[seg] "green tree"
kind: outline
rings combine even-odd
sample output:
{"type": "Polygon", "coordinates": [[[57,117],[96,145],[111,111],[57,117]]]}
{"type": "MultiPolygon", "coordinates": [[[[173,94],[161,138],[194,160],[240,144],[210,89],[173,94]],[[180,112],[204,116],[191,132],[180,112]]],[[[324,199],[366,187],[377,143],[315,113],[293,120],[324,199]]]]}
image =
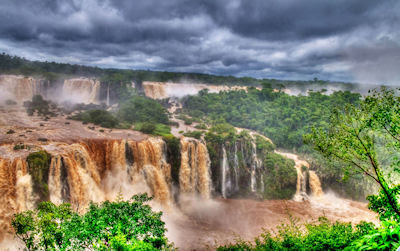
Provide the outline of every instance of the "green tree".
{"type": "Polygon", "coordinates": [[[118,113],[118,116],[120,119],[129,123],[144,122],[157,123],[168,124],[169,120],[165,109],[156,101],[145,97],[139,96],[134,96],[121,105],[121,107],[118,113]]]}
{"type": "Polygon", "coordinates": [[[107,201],[100,204],[91,204],[86,214],[80,215],[74,212],[69,204],[63,204],[57,206],[50,202],[43,202],[39,204],[37,209],[33,211],[26,211],[15,215],[12,224],[17,236],[24,242],[27,250],[90,250],[94,249],[99,250],[151,250],[168,249],[172,248],[165,236],[165,224],[161,219],[162,213],[153,212],[150,206],[145,204],[151,199],[145,194],[132,196],[132,200],[112,202],[107,201]]]}
{"type": "Polygon", "coordinates": [[[380,214],[381,219],[389,219],[391,218],[400,219],[400,212],[397,197],[399,193],[400,186],[390,179],[394,174],[399,173],[399,159],[398,155],[400,148],[400,98],[396,96],[394,91],[383,88],[381,91],[373,91],[371,95],[367,97],[361,102],[359,106],[349,105],[344,112],[336,110],[332,117],[328,128],[325,130],[321,128],[312,130],[314,131],[305,137],[306,142],[314,145],[315,149],[324,155],[325,157],[345,163],[345,173],[347,177],[360,172],[373,180],[379,185],[380,191],[379,195],[371,195],[366,198],[370,201],[369,208],[380,214]]]}

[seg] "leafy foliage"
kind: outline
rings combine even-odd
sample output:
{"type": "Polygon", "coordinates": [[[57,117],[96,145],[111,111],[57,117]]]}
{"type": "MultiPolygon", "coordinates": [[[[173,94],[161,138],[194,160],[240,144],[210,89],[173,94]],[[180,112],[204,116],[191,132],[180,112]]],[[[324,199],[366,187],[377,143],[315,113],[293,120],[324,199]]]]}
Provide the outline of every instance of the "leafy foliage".
{"type": "Polygon", "coordinates": [[[118,119],[109,112],[104,110],[90,110],[72,116],[71,119],[77,120],[81,121],[85,123],[93,123],[100,126],[108,128],[112,128],[116,127],[119,123],[118,119]]]}
{"type": "Polygon", "coordinates": [[[348,92],[336,92],[329,96],[325,95],[320,92],[309,92],[309,96],[291,96],[281,92],[276,92],[270,87],[259,90],[250,88],[248,92],[242,91],[234,91],[215,93],[210,93],[206,91],[201,91],[198,96],[192,96],[186,97],[183,101],[184,111],[193,117],[198,114],[209,117],[212,121],[225,121],[237,127],[241,127],[255,130],[269,137],[278,147],[289,148],[299,148],[303,146],[303,140],[302,135],[311,131],[312,126],[326,126],[331,111],[334,107],[339,105],[358,102],[360,95],[348,92]]]}
{"type": "Polygon", "coordinates": [[[73,250],[91,249],[104,250],[134,250],[138,249],[149,250],[169,249],[171,247],[164,235],[166,230],[165,223],[161,221],[161,212],[157,213],[152,211],[150,206],[143,204],[151,199],[144,194],[133,196],[130,201],[104,202],[98,205],[92,203],[87,211],[83,216],[73,212],[69,204],[63,204],[57,206],[50,202],[41,202],[35,211],[28,211],[16,214],[12,223],[17,236],[24,242],[28,250],[46,250],[50,249],[73,250]]]}
{"type": "Polygon", "coordinates": [[[297,174],[294,165],[294,161],[286,158],[278,154],[271,152],[266,154],[265,153],[263,161],[266,171],[265,170],[266,175],[264,175],[264,181],[266,189],[264,193],[264,197],[268,199],[292,199],[296,191],[297,174]]]}
{"type": "Polygon", "coordinates": [[[382,221],[380,227],[371,231],[355,241],[345,250],[360,250],[358,251],[367,250],[397,250],[400,245],[400,226],[398,222],[392,221],[382,221]]]}
{"type": "Polygon", "coordinates": [[[362,222],[354,227],[349,223],[342,223],[338,222],[332,223],[325,218],[321,216],[318,221],[300,226],[295,219],[290,218],[290,223],[281,225],[278,229],[278,233],[274,236],[272,232],[267,231],[255,240],[255,244],[248,242],[239,240],[237,243],[219,247],[217,250],[221,251],[224,250],[302,250],[306,251],[311,250],[342,250],[352,244],[352,242],[356,240],[373,229],[373,224],[362,222]]]}
{"type": "Polygon", "coordinates": [[[168,117],[165,109],[156,101],[149,98],[144,97],[140,96],[134,96],[121,105],[118,115],[119,119],[126,122],[131,123],[143,122],[154,123],[168,124],[168,117]]]}
{"type": "Polygon", "coordinates": [[[390,177],[394,174],[399,172],[398,166],[400,162],[397,153],[400,148],[400,98],[395,96],[393,91],[382,89],[382,92],[375,92],[370,96],[361,102],[359,106],[348,106],[344,112],[336,111],[332,115],[330,123],[327,129],[322,128],[314,129],[313,132],[305,137],[306,141],[314,146],[316,150],[323,154],[325,157],[346,163],[345,170],[345,175],[360,174],[364,174],[377,183],[382,192],[378,195],[371,195],[367,197],[370,202],[369,208],[380,214],[381,219],[389,219],[393,218],[400,219],[400,215],[399,206],[397,198],[400,190],[398,184],[390,182],[390,177]]]}
{"type": "Polygon", "coordinates": [[[28,164],[28,171],[31,176],[33,180],[33,187],[34,191],[38,193],[41,199],[44,200],[48,199],[49,194],[48,191],[48,187],[47,183],[49,174],[49,170],[51,159],[51,155],[42,149],[41,151],[31,153],[28,155],[26,160],[28,164]]]}
{"type": "Polygon", "coordinates": [[[167,162],[170,163],[171,167],[171,174],[172,180],[178,187],[179,183],[179,174],[181,163],[181,150],[180,139],[175,137],[172,135],[167,135],[163,137],[163,139],[167,146],[167,162]]]}
{"type": "Polygon", "coordinates": [[[183,134],[186,137],[191,137],[197,139],[201,139],[202,134],[203,136],[203,131],[190,131],[183,134]]]}
{"type": "Polygon", "coordinates": [[[28,101],[24,102],[24,106],[26,107],[27,113],[31,116],[36,112],[41,116],[56,116],[56,114],[55,110],[57,109],[57,105],[49,101],[42,99],[44,98],[40,95],[34,95],[32,99],[32,101],[28,101]]]}

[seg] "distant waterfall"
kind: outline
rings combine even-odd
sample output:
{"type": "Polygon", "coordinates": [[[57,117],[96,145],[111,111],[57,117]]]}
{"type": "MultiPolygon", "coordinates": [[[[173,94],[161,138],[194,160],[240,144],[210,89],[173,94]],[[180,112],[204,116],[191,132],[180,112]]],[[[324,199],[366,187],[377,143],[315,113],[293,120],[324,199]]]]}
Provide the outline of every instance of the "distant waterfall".
{"type": "Polygon", "coordinates": [[[110,92],[110,88],[109,84],[107,88],[107,92],[106,105],[109,106],[110,106],[110,95],[109,90],[110,92]]]}
{"type": "Polygon", "coordinates": [[[32,77],[28,77],[12,75],[0,75],[0,91],[1,95],[0,100],[1,101],[9,99],[13,100],[20,104],[21,104],[25,101],[31,100],[33,96],[39,94],[45,96],[44,86],[46,82],[42,79],[37,79],[32,77]]]}
{"type": "Polygon", "coordinates": [[[253,141],[252,144],[252,155],[251,172],[251,182],[250,180],[251,190],[252,192],[256,192],[257,188],[256,190],[257,183],[256,185],[256,171],[261,165],[260,161],[257,156],[257,152],[256,145],[253,141]]]}
{"type": "Polygon", "coordinates": [[[225,146],[222,147],[223,157],[221,165],[221,193],[223,198],[226,198],[226,193],[227,177],[227,173],[229,169],[229,165],[228,163],[226,151],[225,146]]]}
{"type": "Polygon", "coordinates": [[[261,192],[264,192],[265,190],[264,178],[264,174],[261,174],[261,183],[260,181],[261,185],[261,189],[260,187],[261,192]]]}
{"type": "Polygon", "coordinates": [[[236,192],[239,191],[239,174],[238,176],[239,169],[238,171],[239,167],[239,162],[237,152],[237,142],[235,142],[234,151],[234,166],[235,182],[235,190],[236,192]]]}
{"type": "Polygon", "coordinates": [[[85,104],[93,103],[95,104],[99,102],[100,92],[100,81],[96,80],[84,78],[79,78],[77,79],[66,79],[64,82],[62,92],[62,98],[66,101],[71,101],[74,103],[87,103],[85,104]]]}

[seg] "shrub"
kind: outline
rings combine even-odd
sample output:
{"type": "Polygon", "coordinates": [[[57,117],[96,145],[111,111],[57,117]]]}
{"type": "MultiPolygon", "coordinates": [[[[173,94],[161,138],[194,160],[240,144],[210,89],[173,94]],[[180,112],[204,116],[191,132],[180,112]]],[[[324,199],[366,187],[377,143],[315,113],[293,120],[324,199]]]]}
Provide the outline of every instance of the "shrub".
{"type": "Polygon", "coordinates": [[[16,144],[13,148],[13,150],[19,150],[26,149],[30,149],[30,147],[26,145],[22,144],[24,143],[18,143],[20,144],[16,144]]]}
{"type": "Polygon", "coordinates": [[[120,109],[118,112],[118,117],[123,121],[130,123],[135,123],[142,122],[168,124],[169,121],[166,110],[156,101],[149,98],[139,96],[135,96],[122,104],[120,109]]]}
{"type": "Polygon", "coordinates": [[[140,131],[147,134],[151,134],[155,131],[156,127],[153,123],[149,123],[145,122],[144,124],[143,122],[139,128],[139,132],[140,131]]]}
{"type": "Polygon", "coordinates": [[[177,117],[178,119],[183,120],[185,125],[191,125],[194,121],[193,119],[185,115],[181,114],[178,116],[177,117]]]}
{"type": "Polygon", "coordinates": [[[207,126],[203,123],[196,125],[195,128],[201,130],[206,130],[207,128],[207,126]]]}
{"type": "Polygon", "coordinates": [[[32,101],[27,101],[23,104],[26,109],[29,116],[31,116],[36,112],[37,112],[39,116],[45,116],[49,119],[47,116],[56,116],[56,113],[51,110],[58,110],[57,105],[46,100],[40,95],[34,95],[32,99],[32,101]]]}
{"type": "Polygon", "coordinates": [[[110,112],[103,110],[90,110],[78,114],[71,117],[72,119],[82,121],[87,124],[88,123],[93,123],[97,125],[99,125],[106,128],[112,128],[116,127],[119,123],[118,119],[111,114],[110,112]]]}
{"type": "Polygon", "coordinates": [[[162,213],[153,212],[150,206],[144,204],[151,199],[145,194],[132,196],[132,200],[112,202],[107,201],[100,204],[91,204],[87,212],[83,216],[73,212],[69,204],[63,204],[57,206],[50,202],[41,202],[35,211],[26,211],[15,215],[12,224],[17,236],[22,240],[28,250],[153,250],[168,249],[172,248],[165,236],[165,224],[161,219],[162,213]]]}
{"type": "Polygon", "coordinates": [[[400,246],[400,225],[395,221],[382,221],[380,227],[369,232],[353,242],[346,250],[360,250],[358,251],[367,250],[397,250],[400,246]]]}
{"type": "Polygon", "coordinates": [[[17,103],[17,102],[13,100],[7,99],[5,102],[6,105],[16,105],[17,103]]]}
{"type": "Polygon", "coordinates": [[[271,152],[276,149],[276,146],[270,141],[258,135],[256,135],[255,138],[256,138],[256,142],[257,150],[264,153],[269,152],[271,152]]]}
{"type": "Polygon", "coordinates": [[[156,127],[153,134],[155,135],[162,136],[168,136],[172,135],[171,132],[171,128],[167,125],[158,123],[157,125],[156,123],[156,127]]]}
{"type": "Polygon", "coordinates": [[[201,139],[201,137],[203,134],[203,132],[201,131],[192,131],[182,134],[186,137],[190,137],[198,139],[201,139]]]}
{"type": "Polygon", "coordinates": [[[5,133],[8,134],[13,134],[16,132],[14,130],[10,129],[5,133]]]}
{"type": "Polygon", "coordinates": [[[179,123],[175,121],[171,121],[170,120],[169,125],[175,127],[179,127],[179,123]]]}
{"type": "Polygon", "coordinates": [[[240,240],[236,243],[220,247],[216,250],[300,250],[304,251],[313,250],[317,251],[334,250],[342,250],[349,246],[356,240],[373,229],[373,224],[363,222],[353,227],[351,223],[345,223],[337,222],[331,223],[325,217],[321,217],[315,222],[301,226],[298,224],[296,219],[290,217],[290,222],[287,224],[282,224],[278,229],[278,233],[275,235],[268,231],[264,232],[260,237],[256,238],[255,243],[247,242],[240,240]]]}

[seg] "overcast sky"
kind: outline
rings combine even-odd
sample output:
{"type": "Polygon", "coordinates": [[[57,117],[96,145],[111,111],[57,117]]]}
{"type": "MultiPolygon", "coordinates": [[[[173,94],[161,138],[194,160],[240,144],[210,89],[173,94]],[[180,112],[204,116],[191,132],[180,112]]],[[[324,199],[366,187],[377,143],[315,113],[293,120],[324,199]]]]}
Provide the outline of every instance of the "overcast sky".
{"type": "Polygon", "coordinates": [[[32,59],[84,64],[105,67],[209,73],[213,74],[288,79],[310,79],[314,78],[369,83],[400,84],[400,0],[381,1],[359,0],[258,0],[205,1],[145,0],[141,1],[127,0],[0,0],[0,51],[32,59]]]}

